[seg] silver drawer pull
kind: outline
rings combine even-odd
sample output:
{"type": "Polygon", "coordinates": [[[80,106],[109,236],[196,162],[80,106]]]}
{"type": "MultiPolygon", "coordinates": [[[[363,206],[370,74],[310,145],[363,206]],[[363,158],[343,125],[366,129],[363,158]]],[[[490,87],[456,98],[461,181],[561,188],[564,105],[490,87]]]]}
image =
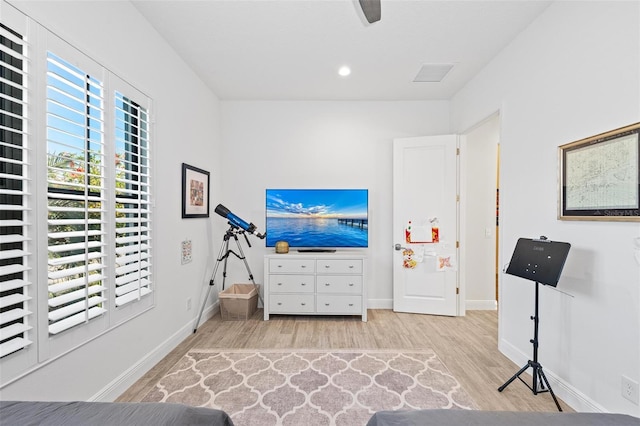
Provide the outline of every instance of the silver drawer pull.
{"type": "Polygon", "coordinates": [[[349,283],[348,285],[352,287],[353,285],[354,287],[354,283],[349,283]]]}
{"type": "Polygon", "coordinates": [[[349,305],[350,307],[354,306],[351,302],[349,305]]]}
{"type": "Polygon", "coordinates": [[[303,302],[303,303],[300,304],[303,306],[305,306],[307,304],[303,302]]]}
{"type": "Polygon", "coordinates": [[[301,283],[301,286],[306,286],[306,283],[301,283]]]}
{"type": "Polygon", "coordinates": [[[282,305],[282,302],[278,302],[277,305],[280,305],[278,306],[282,305]]]}
{"type": "Polygon", "coordinates": [[[330,286],[330,283],[325,283],[325,286],[330,286]]]}
{"type": "Polygon", "coordinates": [[[330,304],[329,303],[325,303],[325,306],[330,306],[330,304]]]}
{"type": "Polygon", "coordinates": [[[306,268],[306,265],[301,265],[302,270],[303,269],[306,268]]]}
{"type": "Polygon", "coordinates": [[[277,265],[277,268],[281,268],[284,266],[282,265],[277,265]]]}
{"type": "Polygon", "coordinates": [[[279,286],[284,285],[280,282],[278,282],[277,285],[279,286]]]}
{"type": "Polygon", "coordinates": [[[349,265],[349,267],[348,265],[349,269],[353,269],[354,267],[354,265],[349,265]]]}

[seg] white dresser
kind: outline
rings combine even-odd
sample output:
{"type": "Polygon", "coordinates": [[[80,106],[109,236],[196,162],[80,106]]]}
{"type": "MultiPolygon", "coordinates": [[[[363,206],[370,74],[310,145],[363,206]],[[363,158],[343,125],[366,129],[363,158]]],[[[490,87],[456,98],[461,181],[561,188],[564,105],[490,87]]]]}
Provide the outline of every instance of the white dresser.
{"type": "Polygon", "coordinates": [[[264,320],[268,320],[270,314],[336,315],[362,315],[362,321],[367,321],[365,270],[366,272],[366,256],[354,254],[342,254],[292,253],[266,255],[264,259],[264,320]]]}

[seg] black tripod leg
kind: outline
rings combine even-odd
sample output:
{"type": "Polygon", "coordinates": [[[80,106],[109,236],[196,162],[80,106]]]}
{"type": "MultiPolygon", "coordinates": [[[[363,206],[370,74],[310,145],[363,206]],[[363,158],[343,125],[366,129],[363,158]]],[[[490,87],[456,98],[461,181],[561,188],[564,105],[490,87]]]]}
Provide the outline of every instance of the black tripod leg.
{"type": "Polygon", "coordinates": [[[501,392],[511,383],[516,379],[530,367],[530,363],[528,363],[524,366],[516,373],[506,382],[501,386],[498,389],[499,392],[501,392]]]}
{"type": "Polygon", "coordinates": [[[196,332],[201,318],[206,302],[208,299],[211,289],[214,286],[210,285],[209,284],[206,294],[204,298],[204,301],[201,308],[199,312],[199,314],[194,324],[193,333],[195,334],[196,332]]]}
{"type": "Polygon", "coordinates": [[[196,332],[207,301],[212,287],[214,286],[216,274],[221,261],[224,259],[225,261],[225,271],[226,269],[226,260],[228,257],[228,239],[224,239],[210,279],[207,291],[202,303],[197,319],[195,320],[193,332],[195,334],[196,332]]]}
{"type": "Polygon", "coordinates": [[[541,379],[546,385],[547,389],[551,395],[559,411],[561,412],[563,411],[547,379],[545,375],[542,370],[542,366],[539,366],[538,371],[539,375],[541,379]]]}
{"type": "Polygon", "coordinates": [[[261,295],[260,294],[260,290],[254,279],[253,275],[251,271],[248,263],[245,256],[239,241],[237,237],[235,239],[239,252],[241,256],[239,257],[244,263],[244,264],[249,276],[249,278],[253,284],[255,289],[256,289],[258,297],[260,301],[263,305],[264,307],[264,302],[261,295]]]}
{"type": "Polygon", "coordinates": [[[229,248],[229,241],[227,238],[225,248],[225,253],[222,258],[217,259],[220,261],[223,260],[223,264],[222,281],[221,290],[225,290],[225,286],[227,275],[227,270],[228,260],[230,252],[229,248]]]}

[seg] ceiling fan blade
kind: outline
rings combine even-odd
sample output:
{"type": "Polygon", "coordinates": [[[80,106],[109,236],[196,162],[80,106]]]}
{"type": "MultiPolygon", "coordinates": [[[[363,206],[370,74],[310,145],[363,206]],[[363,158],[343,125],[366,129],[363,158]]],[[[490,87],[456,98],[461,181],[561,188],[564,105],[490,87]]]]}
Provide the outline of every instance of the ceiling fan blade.
{"type": "Polygon", "coordinates": [[[381,0],[359,0],[360,5],[365,16],[365,17],[369,23],[373,23],[379,21],[381,18],[381,0]]]}

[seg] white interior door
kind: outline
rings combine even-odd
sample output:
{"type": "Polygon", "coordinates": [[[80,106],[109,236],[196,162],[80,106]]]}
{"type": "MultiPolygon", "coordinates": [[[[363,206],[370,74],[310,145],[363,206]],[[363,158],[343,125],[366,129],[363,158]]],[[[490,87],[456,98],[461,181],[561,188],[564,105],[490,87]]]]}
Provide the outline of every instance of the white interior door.
{"type": "Polygon", "coordinates": [[[393,235],[395,247],[393,262],[393,311],[456,316],[458,312],[458,157],[458,135],[441,135],[423,137],[394,139],[393,192],[393,235]]]}

